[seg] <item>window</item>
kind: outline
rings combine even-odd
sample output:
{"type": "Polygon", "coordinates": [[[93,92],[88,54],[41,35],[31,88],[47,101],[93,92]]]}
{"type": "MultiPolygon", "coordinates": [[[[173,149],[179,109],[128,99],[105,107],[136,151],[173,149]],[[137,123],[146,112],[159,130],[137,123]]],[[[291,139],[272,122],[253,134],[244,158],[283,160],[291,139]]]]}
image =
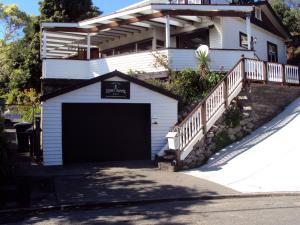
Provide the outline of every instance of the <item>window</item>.
{"type": "Polygon", "coordinates": [[[192,33],[184,33],[177,36],[176,37],[176,44],[177,48],[186,49],[196,49],[201,45],[209,45],[209,30],[207,29],[199,29],[199,30],[191,32],[192,33]]]}
{"type": "Polygon", "coordinates": [[[270,42],[267,42],[267,47],[268,57],[268,61],[271,62],[278,62],[278,52],[277,45],[270,42]]]}
{"type": "Polygon", "coordinates": [[[240,37],[240,47],[247,48],[248,48],[248,39],[246,34],[241,32],[239,33],[240,37]]]}
{"type": "Polygon", "coordinates": [[[262,20],[262,13],[260,8],[256,7],[255,8],[255,18],[260,19],[258,20],[262,20]]]}

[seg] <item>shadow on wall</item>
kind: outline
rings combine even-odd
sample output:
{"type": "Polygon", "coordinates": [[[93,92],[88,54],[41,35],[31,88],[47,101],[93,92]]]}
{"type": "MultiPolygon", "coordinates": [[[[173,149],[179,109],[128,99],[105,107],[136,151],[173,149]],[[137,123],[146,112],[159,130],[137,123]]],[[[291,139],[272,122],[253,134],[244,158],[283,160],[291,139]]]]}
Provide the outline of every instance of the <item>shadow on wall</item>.
{"type": "Polygon", "coordinates": [[[213,156],[215,158],[210,158],[207,164],[202,167],[203,170],[208,171],[216,171],[222,169],[220,168],[239,155],[247,151],[256,145],[262,142],[274,134],[293,121],[300,113],[300,98],[298,98],[281,113],[272,120],[264,125],[253,132],[248,136],[241,140],[221,150],[213,156]]]}

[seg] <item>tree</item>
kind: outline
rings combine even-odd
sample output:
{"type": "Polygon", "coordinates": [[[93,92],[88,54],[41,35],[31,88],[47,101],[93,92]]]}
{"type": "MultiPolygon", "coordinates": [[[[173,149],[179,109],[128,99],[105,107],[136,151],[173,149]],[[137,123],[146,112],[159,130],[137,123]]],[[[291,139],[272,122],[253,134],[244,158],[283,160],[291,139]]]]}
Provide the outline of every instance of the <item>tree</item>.
{"type": "Polygon", "coordinates": [[[10,93],[18,93],[11,96],[15,96],[27,89],[34,88],[39,94],[41,85],[40,82],[40,78],[42,74],[42,64],[40,58],[40,24],[42,21],[57,22],[66,22],[77,21],[99,15],[101,13],[98,8],[94,6],[91,0],[86,1],[80,0],[44,0],[40,2],[40,8],[41,16],[30,16],[18,9],[17,5],[5,5],[0,2],[0,23],[3,24],[3,40],[0,40],[0,96],[4,95],[8,97],[10,93]]]}
{"type": "Polygon", "coordinates": [[[271,0],[270,3],[275,12],[282,18],[283,23],[288,29],[292,34],[300,34],[300,9],[298,5],[297,4],[297,0],[271,0]]]}
{"type": "Polygon", "coordinates": [[[40,6],[41,18],[43,21],[62,22],[77,22],[81,20],[94,17],[99,15],[102,13],[99,9],[99,8],[93,5],[92,0],[44,0],[39,2],[40,6]]]}
{"type": "Polygon", "coordinates": [[[21,36],[22,30],[26,25],[28,21],[28,17],[26,13],[20,10],[19,9],[16,5],[12,4],[13,5],[5,5],[0,2],[0,22],[1,24],[0,31],[2,34],[3,38],[1,41],[1,46],[7,44],[7,43],[15,40],[21,36]]]}

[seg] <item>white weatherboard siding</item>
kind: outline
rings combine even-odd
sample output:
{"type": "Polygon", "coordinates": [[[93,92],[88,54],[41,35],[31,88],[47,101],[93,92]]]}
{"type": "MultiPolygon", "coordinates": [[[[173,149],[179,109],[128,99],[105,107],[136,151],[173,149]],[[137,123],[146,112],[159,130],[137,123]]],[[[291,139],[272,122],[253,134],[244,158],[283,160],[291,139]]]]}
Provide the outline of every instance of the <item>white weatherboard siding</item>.
{"type": "MultiPolygon", "coordinates": [[[[152,52],[150,51],[117,56],[94,60],[87,61],[79,60],[45,59],[43,63],[43,72],[44,70],[43,78],[68,79],[89,79],[117,70],[124,73],[128,73],[129,70],[138,71],[149,73],[167,71],[164,67],[155,65],[156,60],[153,55],[161,56],[166,55],[169,59],[169,65],[173,70],[178,71],[187,68],[197,69],[198,65],[194,50],[188,49],[169,49],[167,50],[161,50],[152,52]]],[[[234,50],[211,49],[209,54],[210,60],[210,69],[216,71],[222,70],[229,71],[238,61],[241,57],[241,55],[245,55],[245,57],[253,58],[254,56],[253,51],[241,50],[240,51],[234,50]]]]}
{"type": "MultiPolygon", "coordinates": [[[[131,82],[131,99],[127,100],[117,99],[100,99],[101,87],[100,82],[62,95],[48,100],[42,103],[42,125],[43,132],[42,136],[43,140],[44,160],[44,164],[48,166],[53,165],[63,165],[62,154],[62,119],[61,115],[62,107],[62,103],[132,103],[151,104],[151,118],[152,122],[151,129],[151,135],[152,159],[166,143],[166,135],[170,129],[177,121],[177,101],[173,99],[135,84],[131,82]],[[156,122],[159,124],[152,124],[156,122]]],[[[112,80],[120,80],[120,78],[109,79],[112,80]]]]}
{"type": "Polygon", "coordinates": [[[81,60],[58,59],[44,59],[43,62],[43,78],[53,78],[60,79],[58,78],[71,79],[87,79],[91,78],[91,75],[89,69],[89,61],[81,60]]]}
{"type": "MultiPolygon", "coordinates": [[[[239,50],[241,51],[235,50],[225,50],[211,49],[209,52],[209,56],[210,60],[209,64],[210,70],[215,71],[227,71],[231,70],[236,63],[240,60],[242,55],[246,57],[253,58],[255,54],[251,51],[239,50]]],[[[195,50],[185,49],[170,49],[169,52],[170,62],[170,66],[173,70],[178,71],[188,68],[197,69],[198,65],[197,59],[195,56],[195,50]]]]}
{"type": "MultiPolygon", "coordinates": [[[[267,41],[271,42],[277,45],[278,49],[278,57],[279,63],[286,64],[286,54],[285,43],[284,39],[257,26],[251,23],[252,31],[252,36],[257,38],[257,43],[253,46],[256,53],[260,59],[266,61],[268,60],[267,49],[267,41]]],[[[246,21],[240,18],[236,18],[224,17],[223,20],[223,48],[227,49],[231,48],[244,49],[240,47],[239,32],[242,32],[246,34],[246,21]]]]}
{"type": "MultiPolygon", "coordinates": [[[[131,70],[136,71],[140,71],[148,73],[155,72],[159,72],[166,71],[166,69],[162,67],[157,67],[153,64],[155,64],[155,57],[152,55],[156,52],[147,51],[147,52],[136,53],[117,56],[96,60],[93,60],[90,62],[89,73],[94,77],[105,74],[112,71],[117,70],[127,74],[131,70]]],[[[167,50],[161,50],[159,54],[167,54],[167,50]]]]}
{"type": "Polygon", "coordinates": [[[221,48],[223,47],[222,36],[222,28],[221,24],[222,18],[218,19],[214,19],[214,27],[210,29],[209,30],[209,47],[212,48],[221,48]]]}

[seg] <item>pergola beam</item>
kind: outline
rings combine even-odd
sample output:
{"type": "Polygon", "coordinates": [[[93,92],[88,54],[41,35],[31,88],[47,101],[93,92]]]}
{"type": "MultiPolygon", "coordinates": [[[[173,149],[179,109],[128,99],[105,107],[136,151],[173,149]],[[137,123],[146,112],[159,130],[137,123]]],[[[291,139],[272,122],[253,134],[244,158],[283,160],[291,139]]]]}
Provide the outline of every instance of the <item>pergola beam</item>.
{"type": "Polygon", "coordinates": [[[103,30],[110,28],[116,28],[120,27],[124,25],[129,25],[133,23],[143,22],[163,17],[167,15],[171,16],[211,16],[209,17],[221,16],[226,17],[224,16],[233,17],[240,17],[245,15],[245,12],[241,11],[226,10],[212,11],[205,11],[185,10],[166,10],[168,11],[163,11],[145,15],[137,16],[127,19],[123,19],[119,21],[114,21],[107,24],[103,24],[89,28],[78,28],[68,27],[64,28],[60,27],[54,28],[43,28],[48,31],[57,32],[57,31],[64,32],[87,33],[97,33],[103,30]]]}

